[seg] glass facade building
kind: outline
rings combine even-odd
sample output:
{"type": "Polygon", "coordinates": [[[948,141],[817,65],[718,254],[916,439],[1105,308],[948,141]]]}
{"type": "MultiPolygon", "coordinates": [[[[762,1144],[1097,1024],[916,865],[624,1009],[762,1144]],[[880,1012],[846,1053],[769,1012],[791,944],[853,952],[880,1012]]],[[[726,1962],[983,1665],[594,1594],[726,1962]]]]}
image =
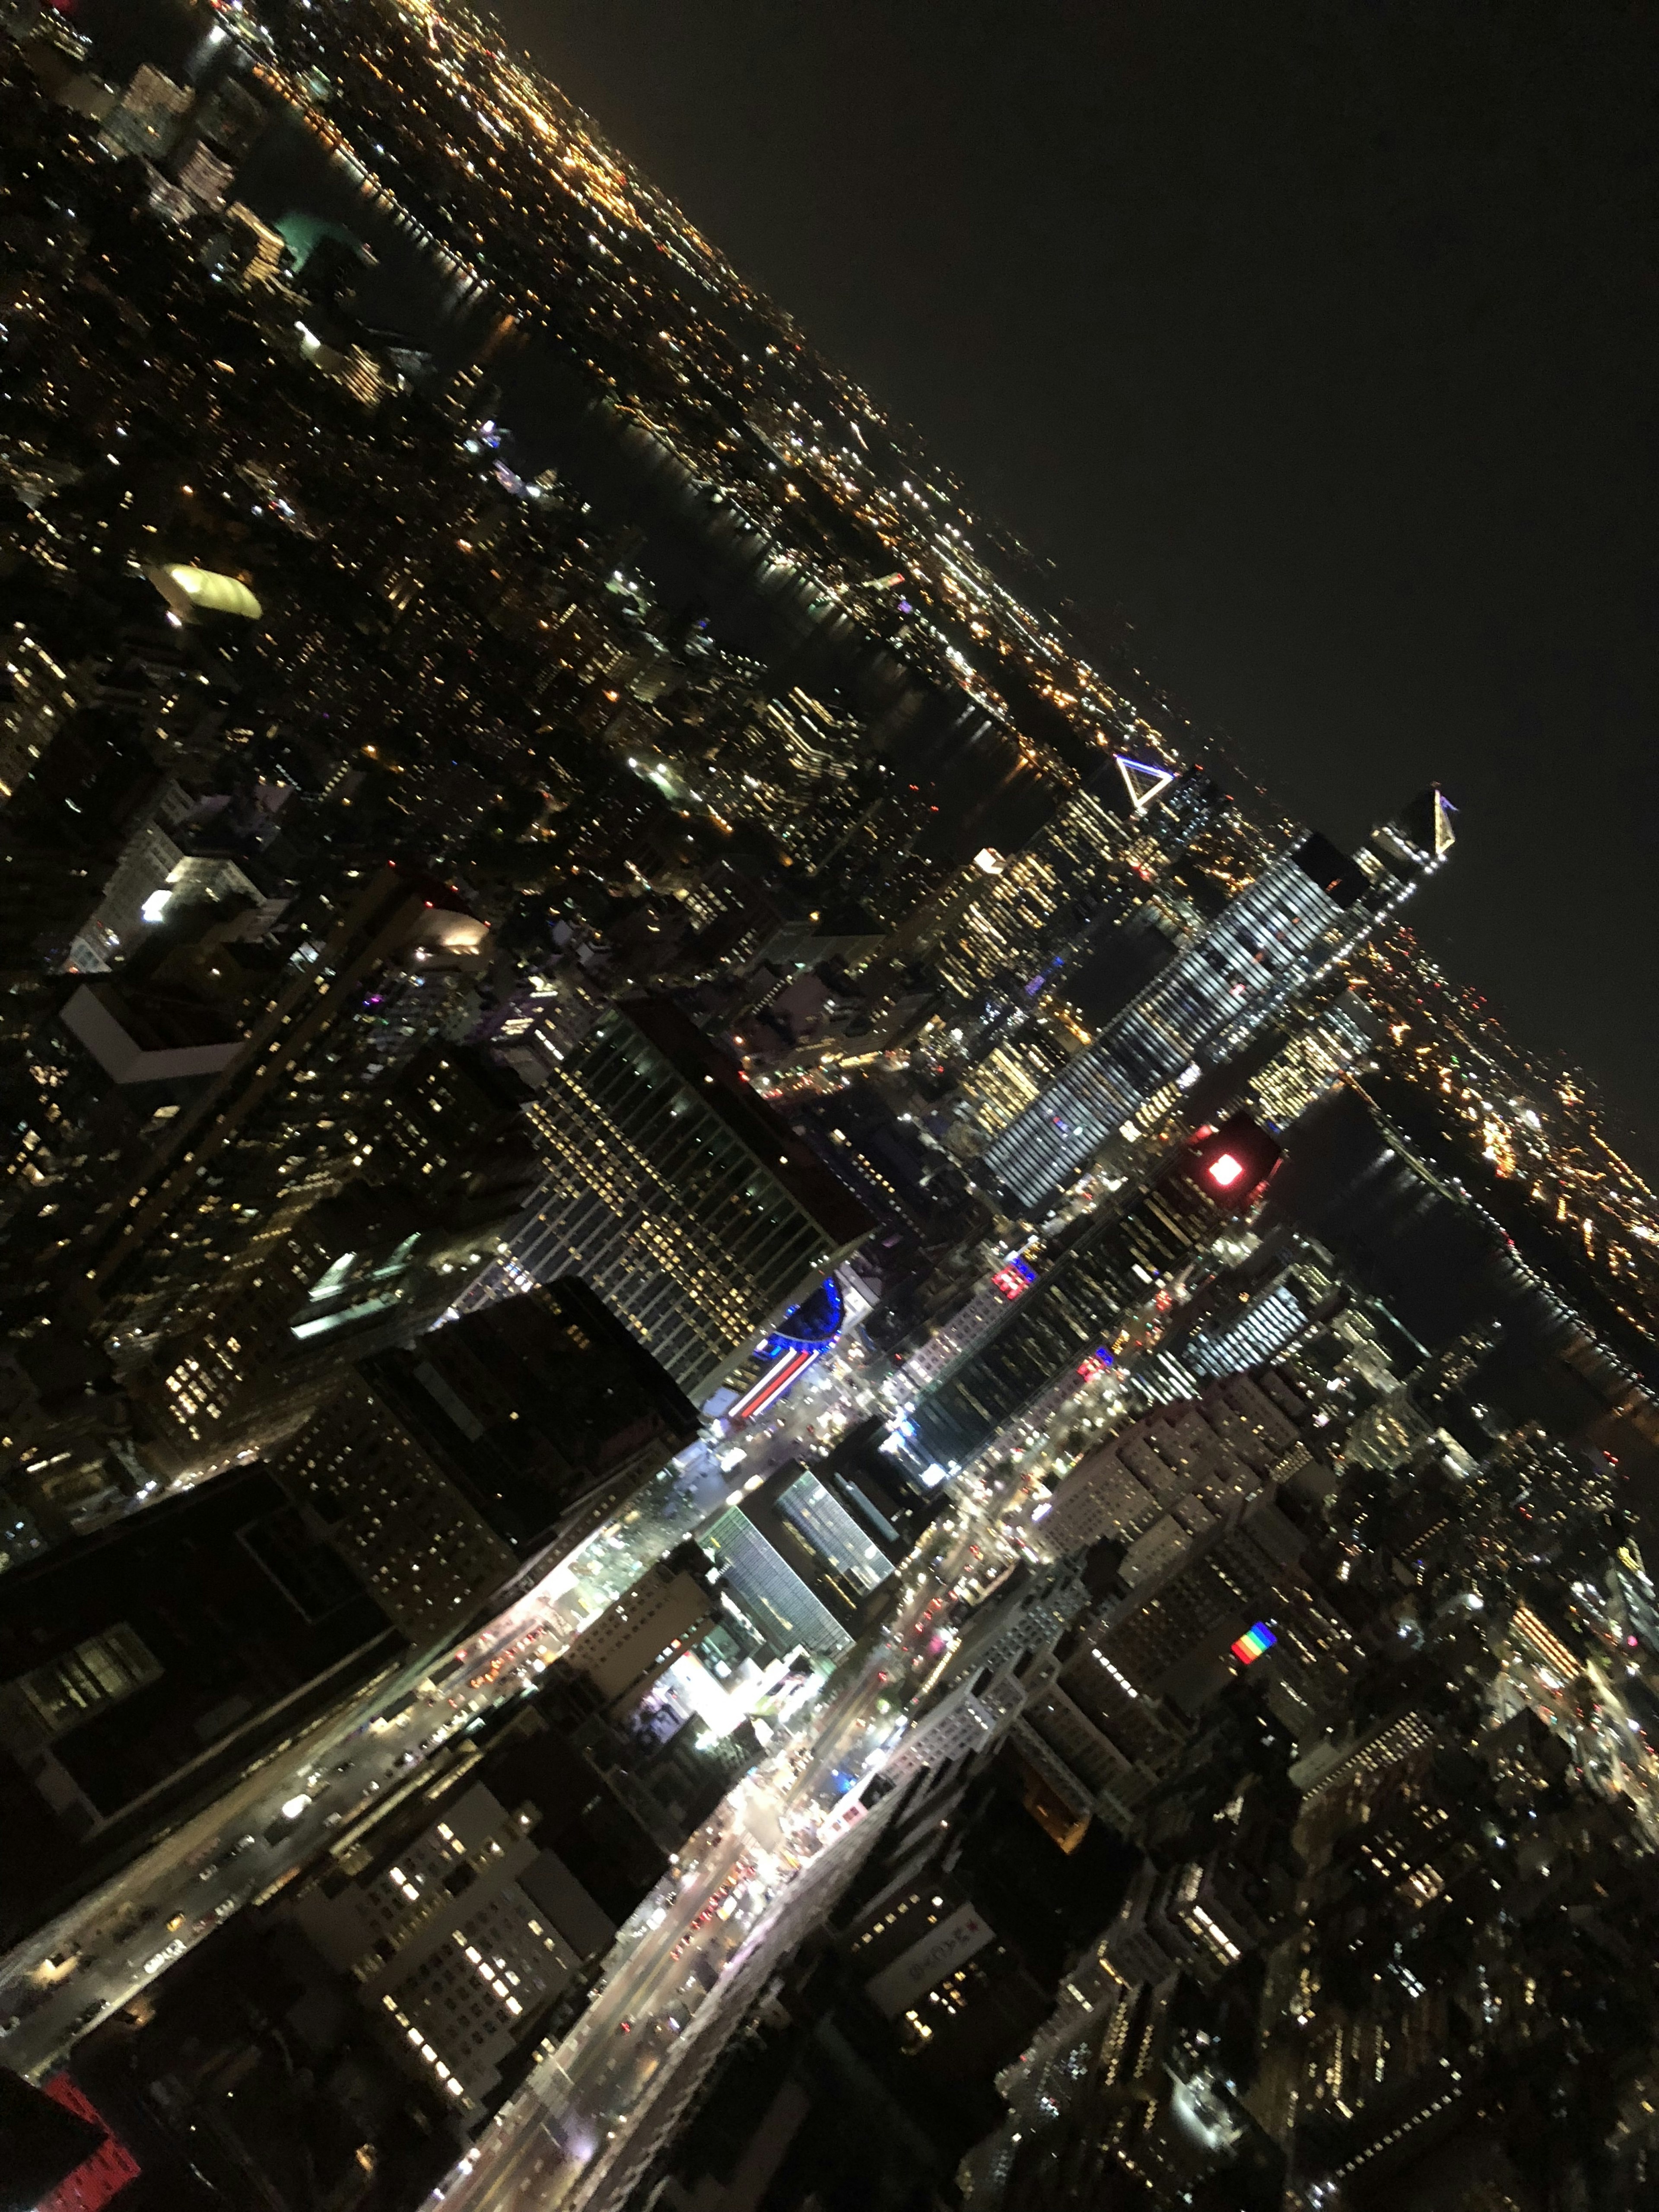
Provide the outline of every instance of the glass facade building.
{"type": "Polygon", "coordinates": [[[1378,830],[1352,860],[1316,834],[1272,860],[1054,1081],[987,1147],[987,1169],[1015,1203],[1026,1209],[1036,1206],[1115,1137],[1133,1138],[1176,1101],[1182,1087],[1237,1056],[1262,1030],[1376,930],[1450,848],[1449,811],[1437,792],[1414,802],[1400,822],[1378,830]]]}
{"type": "Polygon", "coordinates": [[[1278,1148],[1258,1131],[1231,1124],[1186,1156],[1125,1213],[1095,1224],[1010,1309],[1004,1324],[973,1348],[916,1402],[910,1413],[906,1450],[924,1464],[960,1468],[1003,1431],[1064,1371],[1093,1358],[1106,1361],[1125,1316],[1188,1267],[1210,1243],[1225,1218],[1258,1188],[1278,1159],[1278,1148]],[[1220,1186],[1203,1165],[1213,1157],[1241,1166],[1237,1180],[1220,1186]]]}
{"type": "Polygon", "coordinates": [[[751,1094],[738,1068],[668,1002],[640,999],[607,1010],[582,1043],[555,1069],[526,1115],[549,1180],[513,1238],[513,1260],[538,1281],[572,1273],[587,1281],[695,1401],[707,1396],[761,1334],[860,1243],[872,1224],[853,1196],[782,1120],[751,1094]]]}
{"type": "Polygon", "coordinates": [[[718,1518],[699,1540],[708,1554],[723,1571],[732,1596],[760,1632],[781,1656],[799,1644],[820,1656],[835,1659],[851,1646],[853,1638],[740,1508],[732,1508],[718,1518]]]}

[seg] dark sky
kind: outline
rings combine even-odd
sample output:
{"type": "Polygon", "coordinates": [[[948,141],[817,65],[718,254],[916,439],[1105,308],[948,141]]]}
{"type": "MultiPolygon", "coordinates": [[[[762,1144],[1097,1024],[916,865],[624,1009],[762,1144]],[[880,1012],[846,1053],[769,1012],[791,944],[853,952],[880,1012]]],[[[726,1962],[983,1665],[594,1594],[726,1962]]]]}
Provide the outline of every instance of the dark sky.
{"type": "Polygon", "coordinates": [[[1659,8],[1510,0],[501,0],[507,27],[726,253],[961,473],[976,498],[1055,561],[1083,637],[1119,613],[1134,623],[1140,659],[1202,726],[1222,726],[1285,807],[1346,838],[1434,776],[1462,808],[1461,853],[1419,909],[1425,932],[1455,972],[1489,992],[1521,1040],[1559,1045],[1591,1069],[1659,1169],[1659,994],[1656,435],[1659,390],[1659,8]]]}

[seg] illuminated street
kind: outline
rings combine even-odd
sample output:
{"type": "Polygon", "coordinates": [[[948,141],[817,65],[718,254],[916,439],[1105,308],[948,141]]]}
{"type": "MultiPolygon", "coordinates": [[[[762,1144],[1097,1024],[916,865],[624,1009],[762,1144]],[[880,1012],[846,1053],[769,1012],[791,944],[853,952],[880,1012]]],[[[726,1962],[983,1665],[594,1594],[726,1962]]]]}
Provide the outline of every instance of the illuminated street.
{"type": "MultiPolygon", "coordinates": [[[[678,1871],[641,1905],[619,1934],[604,1981],[577,2027],[490,2126],[441,2201],[459,2211],[613,2203],[779,1961],[854,1869],[880,1825],[880,1814],[825,1843],[823,1824],[893,1741],[908,1703],[931,1686],[955,1638],[929,1630],[940,1606],[963,1586],[984,1587],[1001,1560],[994,1517],[959,1510],[933,1527],[885,1633],[843,1664],[822,1696],[681,1852],[678,1871]]],[[[0,2004],[21,2016],[9,2044],[12,2063],[38,2073],[243,1905],[271,1895],[317,1851],[348,1843],[356,1826],[425,1784],[428,1760],[470,1723],[523,1694],[580,1626],[650,1556],[620,1531],[607,1531],[431,1675],[400,1677],[377,1693],[368,1719],[361,1704],[318,1727],[308,1751],[304,1805],[256,1770],[228,1800],[175,1832],[128,1874],[9,1960],[0,2004]]],[[[723,1502],[713,1486],[730,1480],[736,1498],[757,1461],[763,1469],[832,1437],[862,1409],[840,1393],[860,1376],[857,1353],[847,1365],[834,1358],[775,1410],[770,1426],[729,1474],[678,1475],[683,1498],[723,1502]]],[[[662,1522],[635,1522],[660,1545],[670,1540],[662,1522]]],[[[293,1749],[280,1754],[280,1773],[295,1773],[293,1749]]]]}
{"type": "Polygon", "coordinates": [[[679,1873],[643,1904],[620,1936],[605,1982],[577,2027],[481,2137],[472,2159],[437,2201],[458,2212],[530,2212],[530,2207],[618,2204],[655,2143],[773,1970],[851,1874],[883,1822],[879,1810],[826,1845],[819,1835],[849,1776],[862,1777],[891,1724],[878,1709],[892,1702],[895,1680],[926,1680],[927,1651],[918,1640],[928,1608],[957,1585],[975,1538],[966,1528],[952,1539],[936,1567],[912,1578],[891,1631],[794,1742],[740,1785],[715,1819],[684,1848],[679,1873]]]}
{"type": "Polygon", "coordinates": [[[397,1798],[423,1787],[425,1759],[476,1719],[525,1692],[538,1672],[642,1567],[675,1540],[684,1515],[706,1509],[719,1478],[693,1474],[662,1482],[659,1511],[647,1521],[636,1506],[629,1524],[600,1531],[578,1556],[432,1668],[415,1661],[366,1698],[359,1695],[318,1723],[306,1741],[272,1751],[226,1797],[178,1828],[120,1876],[15,1950],[0,1969],[0,2016],[18,2015],[7,2047],[10,2063],[37,2073],[242,1905],[271,1893],[316,1851],[341,1844],[397,1798]]]}

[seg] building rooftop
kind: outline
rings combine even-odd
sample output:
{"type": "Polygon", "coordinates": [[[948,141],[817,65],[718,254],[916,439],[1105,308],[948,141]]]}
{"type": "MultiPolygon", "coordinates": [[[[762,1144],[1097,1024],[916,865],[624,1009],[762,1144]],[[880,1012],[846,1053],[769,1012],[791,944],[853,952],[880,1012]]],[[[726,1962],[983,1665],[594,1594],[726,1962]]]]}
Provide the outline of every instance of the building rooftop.
{"type": "Polygon", "coordinates": [[[708,1107],[839,1249],[854,1244],[871,1233],[876,1223],[856,1198],[822,1162],[805,1139],[753,1091],[743,1071],[666,998],[643,996],[621,1001],[618,1008],[688,1085],[696,1088],[708,1107]]]}

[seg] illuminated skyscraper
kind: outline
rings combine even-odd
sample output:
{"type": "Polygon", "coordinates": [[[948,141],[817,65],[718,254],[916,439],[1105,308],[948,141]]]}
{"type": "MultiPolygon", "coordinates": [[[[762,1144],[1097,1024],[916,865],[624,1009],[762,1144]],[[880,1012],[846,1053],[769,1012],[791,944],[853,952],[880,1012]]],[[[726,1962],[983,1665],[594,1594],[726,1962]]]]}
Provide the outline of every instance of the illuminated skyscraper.
{"type": "Polygon", "coordinates": [[[1013,1723],[1012,1741],[1060,1799],[1079,1814],[1103,1814],[1121,1826],[1131,1826],[1136,1810],[1178,1764],[1192,1736],[1195,1715],[1237,1668],[1252,1665],[1280,1640],[1265,1614],[1282,1621],[1307,1609],[1306,1595],[1292,1570],[1305,1539],[1271,1496],[1264,1496],[1241,1514],[1217,1522],[1135,1589],[1126,1602],[1108,1601],[1079,1625],[1052,1687],[1030,1701],[1013,1723]]]}
{"type": "Polygon", "coordinates": [[[1383,1024],[1358,993],[1350,988],[1314,1020],[1296,1020],[1290,1033],[1251,1077],[1248,1093],[1251,1110],[1276,1130],[1284,1130],[1321,1097],[1346,1071],[1370,1059],[1383,1036],[1383,1024]]]}
{"type": "Polygon", "coordinates": [[[1271,1138],[1242,1118],[1195,1145],[1127,1213],[1102,1220],[1073,1244],[1037,1282],[1012,1302],[1000,1327],[975,1343],[915,1405],[904,1431],[906,1455],[931,1468],[963,1465],[1021,1414],[1057,1376],[1080,1366],[1092,1372],[1117,1357],[1117,1340],[1129,1317],[1197,1260],[1226,1220],[1249,1206],[1278,1163],[1279,1148],[1271,1138]]]}
{"type": "Polygon", "coordinates": [[[809,1291],[870,1232],[871,1221],[854,1197],[786,1122],[751,1091],[741,1073],[669,1001],[639,998],[606,1011],[583,1043],[555,1070],[526,1116],[550,1178],[537,1208],[514,1240],[517,1268],[544,1281],[565,1272],[580,1273],[696,1401],[714,1390],[757,1336],[809,1291]]]}
{"type": "Polygon", "coordinates": [[[500,1601],[557,1561],[696,1436],[696,1412],[659,1367],[581,1282],[567,1279],[536,1289],[422,1336],[414,1348],[376,1353],[270,1462],[278,1480],[414,1646],[455,1632],[471,1607],[500,1601]]]}
{"type": "Polygon", "coordinates": [[[1441,866],[1454,842],[1449,807],[1433,788],[1413,802],[1397,821],[1381,826],[1350,859],[1316,832],[1272,860],[1054,1081],[987,1148],[987,1168],[1020,1206],[1033,1208],[1115,1137],[1133,1140],[1209,1070],[1236,1058],[1270,1021],[1294,1006],[1308,989],[1380,927],[1423,878],[1441,866]]]}
{"type": "Polygon", "coordinates": [[[1222,799],[1218,787],[1199,769],[1176,773],[1119,757],[1085,781],[1039,835],[998,870],[986,869],[983,886],[963,912],[954,940],[936,956],[941,978],[965,1010],[977,1017],[1030,1004],[1058,975],[1085,934],[1125,919],[1201,829],[1222,799]]]}
{"type": "MultiPolygon", "coordinates": [[[[482,963],[489,930],[452,888],[416,870],[388,865],[362,876],[356,869],[306,903],[301,934],[286,959],[264,942],[230,943],[199,935],[159,973],[176,994],[206,1006],[228,1048],[196,1070],[208,1077],[173,1115],[145,1126],[147,1140],[129,1149],[110,1201],[87,1206],[53,1264],[81,1316],[161,1328],[255,1248],[252,1230],[276,1237],[321,1197],[344,1187],[374,1154],[371,1124],[382,1109],[377,1087],[429,1042],[482,963]]],[[[179,1072],[138,1058],[144,1037],[126,1032],[101,982],[72,999],[64,1021],[115,1085],[179,1072]]]]}

